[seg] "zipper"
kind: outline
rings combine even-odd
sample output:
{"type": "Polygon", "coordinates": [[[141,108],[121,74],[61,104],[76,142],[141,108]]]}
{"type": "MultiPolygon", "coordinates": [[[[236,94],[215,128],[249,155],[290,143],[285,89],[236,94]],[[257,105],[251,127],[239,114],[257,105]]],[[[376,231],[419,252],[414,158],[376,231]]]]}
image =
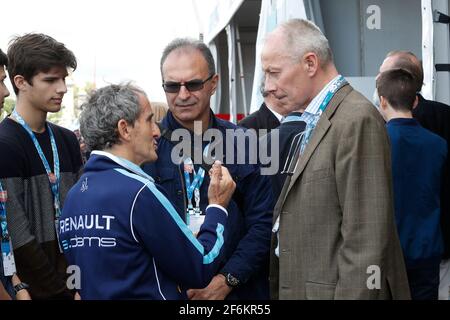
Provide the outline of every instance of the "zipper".
{"type": "Polygon", "coordinates": [[[183,197],[184,209],[182,216],[183,221],[186,223],[187,202],[187,200],[185,182],[183,178],[183,174],[181,170],[181,164],[179,164],[177,165],[181,184],[183,197]]]}

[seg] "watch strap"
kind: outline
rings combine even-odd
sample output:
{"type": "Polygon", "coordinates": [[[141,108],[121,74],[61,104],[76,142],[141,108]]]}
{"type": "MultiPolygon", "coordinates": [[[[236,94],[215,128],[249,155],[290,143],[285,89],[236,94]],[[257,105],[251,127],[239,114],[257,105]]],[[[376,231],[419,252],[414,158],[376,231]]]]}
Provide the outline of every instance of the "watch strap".
{"type": "Polygon", "coordinates": [[[14,286],[14,290],[16,294],[21,290],[26,289],[30,288],[29,287],[29,285],[23,282],[22,282],[18,283],[18,284],[14,286]]]}

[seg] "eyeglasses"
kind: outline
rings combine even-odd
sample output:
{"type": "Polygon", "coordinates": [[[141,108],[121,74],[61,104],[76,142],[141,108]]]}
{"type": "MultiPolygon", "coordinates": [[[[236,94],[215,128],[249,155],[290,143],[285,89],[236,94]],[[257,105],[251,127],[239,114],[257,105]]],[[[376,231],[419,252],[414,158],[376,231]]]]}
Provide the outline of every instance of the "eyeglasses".
{"type": "Polygon", "coordinates": [[[207,79],[202,81],[197,79],[186,82],[175,82],[167,81],[166,83],[164,80],[162,86],[165,92],[170,93],[178,93],[180,90],[181,86],[184,86],[187,90],[191,92],[196,91],[203,89],[204,85],[207,81],[211,80],[214,75],[215,74],[211,74],[207,79]]]}

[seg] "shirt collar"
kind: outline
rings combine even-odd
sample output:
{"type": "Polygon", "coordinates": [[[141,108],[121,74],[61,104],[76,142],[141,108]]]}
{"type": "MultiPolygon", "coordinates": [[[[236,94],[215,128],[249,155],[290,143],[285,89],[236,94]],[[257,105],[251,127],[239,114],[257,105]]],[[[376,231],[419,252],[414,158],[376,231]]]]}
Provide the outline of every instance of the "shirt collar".
{"type": "Polygon", "coordinates": [[[271,111],[278,120],[279,121],[281,122],[284,117],[282,117],[284,116],[280,114],[273,110],[271,107],[266,104],[267,108],[271,111]]]}
{"type": "Polygon", "coordinates": [[[315,97],[310,103],[304,112],[305,113],[314,115],[318,113],[320,107],[328,92],[331,88],[338,81],[341,76],[340,74],[333,79],[326,85],[324,87],[315,97]]]}

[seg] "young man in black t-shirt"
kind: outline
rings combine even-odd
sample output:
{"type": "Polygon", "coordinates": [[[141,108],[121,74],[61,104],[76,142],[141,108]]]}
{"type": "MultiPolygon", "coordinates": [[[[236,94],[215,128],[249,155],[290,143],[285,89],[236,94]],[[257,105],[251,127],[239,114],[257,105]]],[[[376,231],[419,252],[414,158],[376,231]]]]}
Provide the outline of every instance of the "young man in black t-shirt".
{"type": "Polygon", "coordinates": [[[8,50],[8,71],[17,99],[15,110],[0,125],[0,178],[3,185],[8,191],[8,200],[6,205],[9,231],[12,240],[17,271],[22,280],[29,285],[29,291],[32,297],[39,299],[55,298],[60,299],[73,298],[73,294],[66,285],[66,263],[59,249],[55,227],[67,192],[77,180],[82,165],[80,151],[75,135],[70,131],[46,121],[48,112],[57,112],[61,109],[62,99],[67,90],[65,79],[68,74],[67,68],[76,69],[76,57],[63,44],[44,34],[27,34],[13,40],[8,50]]]}

